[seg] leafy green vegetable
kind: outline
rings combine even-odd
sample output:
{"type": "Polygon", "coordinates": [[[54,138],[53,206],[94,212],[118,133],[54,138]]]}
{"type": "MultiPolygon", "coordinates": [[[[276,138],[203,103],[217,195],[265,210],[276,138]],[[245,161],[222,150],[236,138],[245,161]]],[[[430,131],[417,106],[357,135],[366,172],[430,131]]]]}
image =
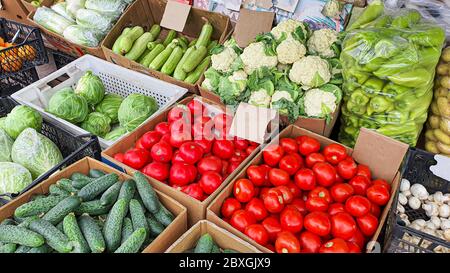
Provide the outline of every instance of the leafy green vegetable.
{"type": "Polygon", "coordinates": [[[159,107],[156,101],[153,97],[149,97],[141,94],[132,94],[126,97],[119,108],[118,117],[120,125],[128,131],[132,131],[135,129],[159,109],[159,107]]]}
{"type": "Polygon", "coordinates": [[[15,163],[7,162],[0,162],[0,194],[11,193],[17,193],[21,191],[26,187],[32,183],[32,177],[29,171],[25,168],[19,164],[15,163]]]}
{"type": "Polygon", "coordinates": [[[90,106],[94,106],[101,102],[105,95],[105,88],[102,81],[98,76],[94,75],[92,71],[87,71],[79,80],[75,89],[75,94],[79,95],[85,98],[90,106]]]}
{"type": "Polygon", "coordinates": [[[256,42],[263,42],[264,46],[265,54],[268,56],[277,56],[276,49],[278,45],[277,41],[275,37],[271,32],[267,33],[257,35],[256,40],[256,42]]]}
{"type": "Polygon", "coordinates": [[[12,146],[14,142],[12,138],[2,129],[0,127],[0,162],[10,162],[12,161],[11,156],[11,152],[12,146]]]}
{"type": "Polygon", "coordinates": [[[72,123],[80,123],[85,120],[88,114],[89,110],[88,103],[84,97],[79,96],[75,94],[72,88],[68,87],[60,90],[55,94],[51,98],[49,102],[47,112],[66,120],[72,123]]]}
{"type": "Polygon", "coordinates": [[[118,123],[118,113],[120,106],[123,101],[122,97],[118,95],[114,94],[106,94],[104,98],[95,108],[96,112],[98,112],[106,115],[111,119],[111,123],[113,124],[118,123]]]}
{"type": "Polygon", "coordinates": [[[105,135],[104,139],[110,141],[114,141],[118,139],[127,133],[128,133],[126,129],[122,127],[118,127],[112,130],[112,131],[105,135]]]}
{"type": "Polygon", "coordinates": [[[22,131],[28,128],[33,128],[38,131],[41,131],[42,125],[43,120],[41,115],[35,110],[27,106],[21,105],[13,108],[13,109],[6,117],[3,122],[3,125],[1,126],[11,138],[16,139],[22,131]]]}
{"type": "Polygon", "coordinates": [[[91,133],[98,136],[102,137],[106,135],[111,129],[111,119],[107,116],[101,113],[95,112],[89,114],[85,121],[81,124],[81,128],[82,128],[91,133]]]}

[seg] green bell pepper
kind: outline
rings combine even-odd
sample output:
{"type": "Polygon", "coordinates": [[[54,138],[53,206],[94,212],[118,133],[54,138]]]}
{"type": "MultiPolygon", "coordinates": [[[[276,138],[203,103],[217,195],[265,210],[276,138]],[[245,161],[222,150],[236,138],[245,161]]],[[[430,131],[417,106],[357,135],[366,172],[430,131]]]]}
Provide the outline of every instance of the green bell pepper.
{"type": "Polygon", "coordinates": [[[393,103],[386,98],[382,96],[376,96],[371,99],[368,108],[367,106],[367,111],[368,115],[372,115],[372,113],[382,113],[390,110],[394,108],[394,107],[393,103]]]}
{"type": "Polygon", "coordinates": [[[368,117],[360,119],[359,126],[359,127],[363,128],[374,129],[379,128],[379,126],[376,120],[371,118],[372,117],[368,117]]]}
{"type": "Polygon", "coordinates": [[[394,105],[395,110],[397,110],[401,112],[409,112],[419,103],[421,103],[419,101],[412,93],[408,92],[409,93],[405,93],[401,96],[397,97],[395,102],[394,105]]]}
{"type": "Polygon", "coordinates": [[[353,127],[348,126],[344,128],[344,132],[350,136],[354,137],[356,140],[357,133],[358,135],[359,129],[355,127],[353,127]]]}
{"type": "Polygon", "coordinates": [[[440,55],[441,50],[433,47],[425,47],[420,49],[419,48],[418,53],[419,57],[421,66],[427,69],[429,69],[434,70],[436,66],[439,61],[440,55]]]}
{"type": "Polygon", "coordinates": [[[405,134],[413,133],[417,133],[418,132],[418,128],[417,124],[413,121],[407,121],[406,123],[393,125],[386,125],[377,129],[377,132],[389,137],[400,137],[405,134]]]}
{"type": "Polygon", "coordinates": [[[354,114],[361,115],[365,114],[367,110],[367,107],[364,105],[358,104],[351,101],[349,101],[346,103],[346,107],[349,112],[354,114]]]}
{"type": "Polygon", "coordinates": [[[366,106],[368,103],[370,99],[361,88],[357,88],[350,96],[350,100],[351,102],[362,106],[366,106]]]}
{"type": "Polygon", "coordinates": [[[378,41],[374,48],[375,55],[378,57],[388,59],[394,56],[399,53],[402,49],[403,48],[390,37],[388,38],[384,38],[378,41]]]}
{"type": "Polygon", "coordinates": [[[382,15],[384,11],[384,5],[380,0],[376,0],[366,7],[363,12],[357,20],[352,23],[352,25],[347,28],[348,31],[362,27],[365,25],[370,23],[382,15]]]}
{"type": "Polygon", "coordinates": [[[391,27],[400,28],[410,28],[421,20],[421,15],[418,11],[414,10],[409,10],[406,14],[398,16],[394,18],[391,24],[391,27]]]}
{"type": "Polygon", "coordinates": [[[426,122],[428,110],[430,106],[433,97],[433,93],[430,91],[427,95],[420,99],[418,99],[418,103],[416,104],[414,108],[411,109],[410,115],[410,119],[422,124],[426,122]]]}
{"type": "Polygon", "coordinates": [[[371,77],[366,81],[362,87],[366,94],[371,97],[372,96],[379,93],[383,90],[384,84],[385,84],[383,80],[380,79],[375,77],[371,77]]]}
{"type": "Polygon", "coordinates": [[[397,85],[391,82],[389,82],[383,89],[382,91],[383,95],[388,96],[386,97],[392,98],[394,99],[403,94],[411,90],[409,88],[402,86],[397,85]]]}
{"type": "Polygon", "coordinates": [[[434,71],[429,71],[423,68],[417,68],[415,69],[411,69],[389,76],[388,75],[388,79],[394,83],[400,85],[413,88],[421,86],[425,86],[430,84],[434,77],[434,71]]]}
{"type": "Polygon", "coordinates": [[[413,32],[412,31],[410,35],[408,35],[408,40],[420,46],[429,47],[442,48],[443,44],[445,40],[445,34],[444,30],[440,27],[428,27],[425,29],[418,29],[418,30],[413,32]]]}
{"type": "Polygon", "coordinates": [[[394,124],[402,124],[408,121],[409,117],[408,112],[403,112],[396,110],[391,110],[393,111],[386,112],[387,118],[386,116],[387,123],[394,124]]]}

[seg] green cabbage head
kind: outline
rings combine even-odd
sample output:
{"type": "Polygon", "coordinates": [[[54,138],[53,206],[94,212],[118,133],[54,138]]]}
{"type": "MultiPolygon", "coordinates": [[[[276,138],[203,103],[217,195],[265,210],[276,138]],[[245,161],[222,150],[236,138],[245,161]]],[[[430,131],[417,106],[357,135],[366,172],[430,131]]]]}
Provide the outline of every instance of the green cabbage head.
{"type": "Polygon", "coordinates": [[[114,94],[106,94],[104,98],[95,108],[96,112],[98,112],[104,114],[110,118],[112,124],[118,123],[118,112],[123,99],[121,96],[114,94]]]}
{"type": "Polygon", "coordinates": [[[19,164],[10,162],[0,162],[0,194],[11,193],[17,193],[22,191],[26,187],[32,183],[32,177],[29,171],[25,168],[19,164]]]}
{"type": "Polygon", "coordinates": [[[72,123],[80,123],[85,120],[89,112],[89,107],[87,102],[85,98],[81,96],[75,94],[72,88],[68,87],[60,90],[55,94],[50,99],[47,111],[48,112],[56,116],[72,123]]]}
{"type": "Polygon", "coordinates": [[[79,95],[85,98],[90,106],[94,106],[101,102],[105,95],[105,88],[102,81],[98,76],[94,75],[92,71],[87,71],[80,79],[77,84],[75,91],[75,94],[79,95]]]}
{"type": "Polygon", "coordinates": [[[121,126],[125,128],[129,132],[134,130],[139,126],[154,113],[159,109],[159,107],[155,99],[141,94],[131,94],[123,101],[119,109],[118,118],[121,126]]]}
{"type": "Polygon", "coordinates": [[[14,141],[4,130],[0,128],[0,162],[10,162],[12,161],[11,156],[11,151],[14,141]]]}
{"type": "Polygon", "coordinates": [[[13,109],[7,116],[3,121],[1,128],[5,130],[11,138],[16,139],[22,131],[28,128],[33,128],[38,131],[41,131],[42,127],[42,123],[43,119],[39,112],[28,106],[21,105],[13,108],[13,109]]]}
{"type": "Polygon", "coordinates": [[[28,128],[21,133],[14,143],[12,147],[11,155],[13,162],[20,164],[29,170],[34,180],[41,175],[48,171],[63,160],[62,154],[56,145],[49,139],[32,128],[28,128]]]}
{"type": "Polygon", "coordinates": [[[127,133],[127,130],[124,128],[119,126],[107,134],[105,135],[104,139],[108,141],[114,141],[118,139],[127,133]]]}
{"type": "Polygon", "coordinates": [[[95,112],[89,114],[86,120],[81,124],[81,128],[97,136],[103,137],[104,136],[111,130],[111,119],[107,116],[101,113],[95,112]]]}

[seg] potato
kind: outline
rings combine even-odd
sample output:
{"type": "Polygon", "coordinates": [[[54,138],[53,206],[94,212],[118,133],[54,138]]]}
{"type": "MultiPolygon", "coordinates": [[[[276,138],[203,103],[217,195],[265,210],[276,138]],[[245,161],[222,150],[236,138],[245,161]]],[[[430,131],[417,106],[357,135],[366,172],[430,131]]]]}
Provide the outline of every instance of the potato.
{"type": "Polygon", "coordinates": [[[444,49],[441,56],[442,60],[446,62],[450,62],[450,47],[448,47],[444,49]]]}
{"type": "Polygon", "coordinates": [[[440,97],[436,100],[436,104],[439,111],[440,115],[445,117],[450,118],[450,104],[446,97],[440,97]]]}
{"type": "Polygon", "coordinates": [[[446,76],[442,77],[440,81],[440,85],[445,88],[450,89],[450,78],[449,76],[446,76]]]}
{"type": "Polygon", "coordinates": [[[434,100],[431,105],[431,111],[433,115],[440,116],[440,114],[439,110],[437,106],[437,104],[434,100]]]}
{"type": "Polygon", "coordinates": [[[438,154],[440,152],[437,147],[435,142],[431,141],[426,141],[425,145],[425,149],[429,152],[436,154],[438,154]]]}
{"type": "Polygon", "coordinates": [[[440,153],[444,154],[445,155],[450,155],[450,145],[447,145],[443,143],[439,142],[438,143],[437,141],[436,146],[440,153]]]}
{"type": "Polygon", "coordinates": [[[433,132],[435,137],[436,137],[438,141],[444,144],[449,145],[450,145],[450,136],[446,134],[441,130],[439,129],[435,129],[433,132]]]}
{"type": "Polygon", "coordinates": [[[440,117],[435,115],[431,115],[429,119],[429,123],[431,128],[434,129],[440,128],[439,127],[440,117]]]}
{"type": "Polygon", "coordinates": [[[433,130],[427,130],[425,134],[426,140],[429,141],[437,142],[437,138],[434,135],[434,134],[433,130]]]}
{"type": "Polygon", "coordinates": [[[436,89],[435,88],[434,95],[435,99],[437,99],[439,97],[447,97],[447,96],[449,92],[450,91],[446,88],[440,87],[436,89]]]}
{"type": "Polygon", "coordinates": [[[439,129],[448,135],[450,135],[450,119],[449,119],[442,117],[441,118],[439,122],[439,129]]]}
{"type": "Polygon", "coordinates": [[[443,76],[448,75],[449,71],[449,67],[447,63],[440,63],[437,67],[437,73],[438,75],[442,75],[443,76]]]}

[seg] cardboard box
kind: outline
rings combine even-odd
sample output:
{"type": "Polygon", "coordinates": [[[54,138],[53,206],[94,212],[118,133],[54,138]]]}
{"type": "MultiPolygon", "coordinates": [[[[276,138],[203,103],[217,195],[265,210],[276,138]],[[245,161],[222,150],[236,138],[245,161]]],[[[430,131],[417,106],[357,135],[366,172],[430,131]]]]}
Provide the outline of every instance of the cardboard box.
{"type": "MultiPolygon", "coordinates": [[[[225,186],[231,182],[236,174],[238,174],[241,169],[246,166],[251,159],[258,153],[259,149],[258,147],[252,154],[248,156],[234,172],[228,176],[217,190],[202,202],[193,198],[182,192],[164,183],[152,178],[148,177],[150,182],[154,188],[168,195],[176,200],[186,207],[188,212],[188,222],[190,227],[199,221],[205,219],[206,215],[206,208],[221,191],[225,186]]],[[[149,131],[153,130],[155,126],[159,123],[167,120],[167,113],[175,106],[172,106],[147,122],[133,132],[104,151],[102,153],[103,161],[122,170],[126,173],[131,174],[135,172],[136,170],[114,159],[114,155],[118,153],[123,153],[134,147],[137,140],[144,134],[149,131]]],[[[180,101],[179,104],[186,104],[197,96],[191,96],[180,101]]],[[[215,105],[214,103],[202,98],[202,100],[209,104],[215,105]]]]}
{"type": "MultiPolygon", "coordinates": [[[[37,8],[33,5],[30,3],[34,0],[21,0],[21,1],[23,5],[27,11],[27,15],[28,14],[32,12],[35,12],[37,8]]],[[[54,4],[54,0],[43,0],[41,4],[41,6],[49,7],[54,4]]]]}
{"type": "MultiPolygon", "coordinates": [[[[107,60],[125,67],[186,88],[192,93],[198,93],[197,89],[195,84],[189,84],[162,73],[143,66],[137,62],[128,59],[121,55],[116,54],[111,50],[115,41],[120,35],[124,28],[131,26],[141,26],[148,30],[155,24],[160,24],[163,26],[170,26],[176,30],[182,30],[182,34],[192,40],[198,37],[204,24],[203,18],[207,18],[213,26],[214,30],[212,37],[213,40],[218,40],[220,44],[225,41],[232,28],[229,18],[223,15],[200,9],[194,8],[188,5],[177,3],[175,8],[166,9],[167,0],[145,0],[143,1],[137,1],[129,10],[118,22],[116,26],[107,36],[102,44],[104,54],[107,60]],[[171,13],[185,14],[189,14],[188,18],[181,16],[170,16],[171,13]],[[165,12],[170,15],[164,16],[165,12]],[[184,22],[183,18],[187,19],[184,22]]],[[[165,27],[159,37],[164,37],[168,33],[165,27]]]]}
{"type": "Polygon", "coordinates": [[[20,0],[0,0],[0,17],[6,18],[6,19],[14,21],[21,23],[27,24],[27,17],[28,13],[26,9],[23,5],[20,0]]]}
{"type": "MultiPolygon", "coordinates": [[[[62,36],[47,29],[32,20],[36,11],[33,11],[28,14],[28,23],[39,28],[43,34],[44,39],[46,40],[46,44],[48,43],[52,49],[57,50],[72,56],[79,57],[88,54],[95,56],[102,59],[105,59],[105,56],[101,47],[102,40],[97,47],[89,47],[76,44],[69,41],[62,36]]],[[[137,0],[128,6],[120,17],[118,22],[116,22],[110,31],[111,32],[114,30],[121,18],[125,17],[129,9],[130,9],[134,6],[138,6],[146,0],[137,0]]]]}
{"type": "MultiPolygon", "coordinates": [[[[70,177],[72,173],[79,172],[87,175],[90,169],[97,169],[102,170],[108,173],[114,173],[118,174],[121,181],[133,178],[130,176],[122,173],[115,169],[89,157],[86,157],[62,170],[40,184],[35,186],[27,192],[6,205],[0,208],[0,221],[13,216],[16,208],[29,201],[34,194],[44,194],[48,193],[50,185],[54,184],[60,179],[70,177]]],[[[175,215],[174,221],[149,245],[145,248],[144,253],[159,253],[163,252],[187,230],[187,221],[186,208],[173,199],[157,190],[156,191],[160,201],[165,207],[175,215]]]]}
{"type": "Polygon", "coordinates": [[[202,220],[193,226],[175,242],[169,247],[166,253],[182,253],[187,250],[195,248],[196,244],[199,239],[203,234],[207,233],[211,235],[215,243],[222,249],[231,249],[241,253],[260,253],[260,251],[250,244],[229,232],[206,220],[202,220]]]}
{"type": "MultiPolygon", "coordinates": [[[[369,252],[373,250],[386,220],[401,178],[398,170],[408,149],[407,145],[364,128],[362,128],[354,149],[347,148],[348,153],[354,158],[356,162],[369,166],[372,172],[372,177],[383,179],[391,183],[392,188],[390,200],[383,210],[379,221],[379,225],[375,234],[367,245],[366,251],[369,252]]],[[[232,195],[234,181],[246,177],[246,171],[249,166],[254,165],[260,165],[263,161],[262,152],[260,152],[236,177],[216,198],[207,209],[207,220],[208,220],[249,242],[263,252],[268,253],[270,250],[258,244],[220,218],[220,210],[224,200],[232,195]]],[[[303,129],[293,125],[291,125],[281,132],[280,134],[272,143],[281,138],[290,137],[295,137],[303,135],[309,136],[315,138],[320,141],[322,147],[336,142],[322,136],[303,129]]]]}

